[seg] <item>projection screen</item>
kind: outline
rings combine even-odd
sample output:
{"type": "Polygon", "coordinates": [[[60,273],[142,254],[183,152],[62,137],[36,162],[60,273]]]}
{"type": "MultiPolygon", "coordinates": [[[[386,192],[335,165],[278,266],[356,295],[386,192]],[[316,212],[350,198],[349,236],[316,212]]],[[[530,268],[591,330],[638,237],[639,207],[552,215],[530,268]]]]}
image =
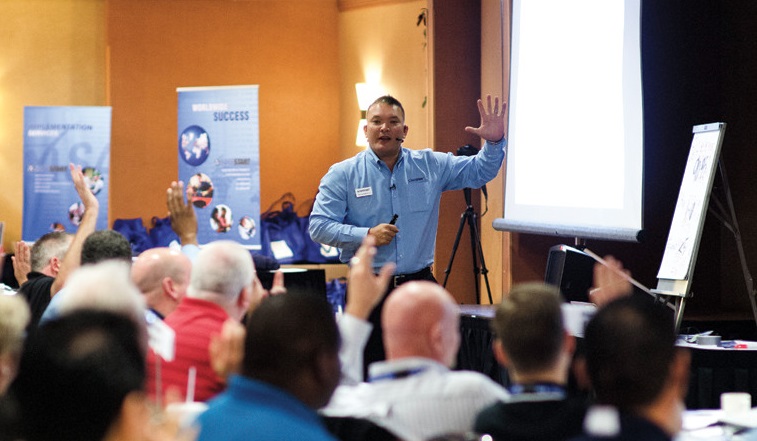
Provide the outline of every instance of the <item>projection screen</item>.
{"type": "Polygon", "coordinates": [[[494,220],[494,228],[500,230],[572,237],[638,241],[642,226],[643,128],[640,46],[640,0],[512,0],[512,9],[508,147],[503,218],[494,220]]]}

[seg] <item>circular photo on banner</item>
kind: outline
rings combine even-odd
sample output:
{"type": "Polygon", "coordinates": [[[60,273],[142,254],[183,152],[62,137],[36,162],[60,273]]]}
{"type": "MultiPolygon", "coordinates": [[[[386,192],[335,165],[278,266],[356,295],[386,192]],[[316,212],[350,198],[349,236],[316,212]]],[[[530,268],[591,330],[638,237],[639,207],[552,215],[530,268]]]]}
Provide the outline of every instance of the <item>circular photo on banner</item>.
{"type": "Polygon", "coordinates": [[[251,217],[247,216],[243,216],[240,220],[238,227],[238,232],[241,238],[245,240],[249,240],[256,235],[256,228],[255,221],[251,217]]]}
{"type": "Polygon", "coordinates": [[[85,182],[93,194],[97,195],[101,191],[104,186],[104,180],[102,176],[100,171],[93,167],[84,167],[82,171],[85,181],[85,182]]]}
{"type": "Polygon", "coordinates": [[[230,230],[233,223],[232,211],[229,207],[223,204],[218,204],[213,210],[210,217],[210,225],[213,230],[219,233],[225,233],[230,230]]]}
{"type": "Polygon", "coordinates": [[[195,173],[189,180],[186,188],[188,201],[198,208],[204,208],[212,202],[214,189],[213,188],[213,184],[209,176],[203,173],[195,173]]]}
{"type": "Polygon", "coordinates": [[[68,212],[69,214],[69,219],[72,224],[78,227],[82,219],[85,209],[84,205],[80,202],[77,202],[69,206],[68,212]]]}
{"type": "Polygon", "coordinates": [[[193,166],[197,166],[204,163],[208,157],[210,152],[210,141],[207,132],[201,126],[193,125],[186,128],[182,133],[179,140],[179,154],[185,162],[193,166]]]}

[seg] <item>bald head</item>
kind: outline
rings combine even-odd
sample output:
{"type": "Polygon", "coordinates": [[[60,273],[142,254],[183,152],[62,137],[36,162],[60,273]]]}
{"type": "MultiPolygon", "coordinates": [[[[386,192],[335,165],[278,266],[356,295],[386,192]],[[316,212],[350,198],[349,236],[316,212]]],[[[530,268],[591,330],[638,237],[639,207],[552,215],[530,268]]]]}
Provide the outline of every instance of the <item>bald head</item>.
{"type": "Polygon", "coordinates": [[[432,359],[449,366],[453,364],[459,348],[460,339],[459,330],[459,310],[454,298],[440,285],[425,281],[416,281],[401,285],[387,298],[382,314],[382,326],[385,349],[389,360],[408,357],[423,357],[432,359]]]}
{"type": "Polygon", "coordinates": [[[191,270],[191,260],[180,252],[164,247],[149,249],[140,254],[132,265],[131,276],[132,280],[145,297],[148,307],[165,316],[171,313],[177,306],[186,293],[190,278],[191,270]]]}

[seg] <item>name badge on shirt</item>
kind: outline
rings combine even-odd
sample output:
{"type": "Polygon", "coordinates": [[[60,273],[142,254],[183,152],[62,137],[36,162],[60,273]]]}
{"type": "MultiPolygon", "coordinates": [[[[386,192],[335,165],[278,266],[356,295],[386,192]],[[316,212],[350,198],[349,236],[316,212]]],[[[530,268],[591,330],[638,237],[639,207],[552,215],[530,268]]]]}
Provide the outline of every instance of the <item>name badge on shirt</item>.
{"type": "Polygon", "coordinates": [[[372,187],[362,187],[364,188],[359,188],[355,189],[355,193],[357,198],[365,197],[368,196],[372,196],[373,192],[372,191],[372,187]]]}

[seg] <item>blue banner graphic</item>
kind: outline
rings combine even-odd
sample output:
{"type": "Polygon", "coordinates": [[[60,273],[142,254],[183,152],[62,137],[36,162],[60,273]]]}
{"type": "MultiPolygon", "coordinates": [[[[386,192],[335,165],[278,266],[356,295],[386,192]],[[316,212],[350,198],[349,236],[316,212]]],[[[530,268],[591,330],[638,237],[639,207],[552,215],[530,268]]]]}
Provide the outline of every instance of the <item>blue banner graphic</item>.
{"type": "Polygon", "coordinates": [[[177,145],[179,160],[179,179],[184,182],[190,200],[194,206],[198,217],[198,240],[201,245],[217,240],[233,240],[252,250],[261,250],[260,228],[259,122],[258,111],[258,85],[188,88],[178,88],[178,122],[177,145]]]}
{"type": "Polygon", "coordinates": [[[24,197],[22,235],[23,241],[34,241],[48,232],[58,230],[75,232],[83,214],[83,206],[74,188],[69,169],[69,163],[82,166],[85,177],[99,201],[100,208],[97,229],[108,229],[108,197],[110,158],[111,120],[111,107],[41,107],[29,106],[24,108],[24,197]]]}

